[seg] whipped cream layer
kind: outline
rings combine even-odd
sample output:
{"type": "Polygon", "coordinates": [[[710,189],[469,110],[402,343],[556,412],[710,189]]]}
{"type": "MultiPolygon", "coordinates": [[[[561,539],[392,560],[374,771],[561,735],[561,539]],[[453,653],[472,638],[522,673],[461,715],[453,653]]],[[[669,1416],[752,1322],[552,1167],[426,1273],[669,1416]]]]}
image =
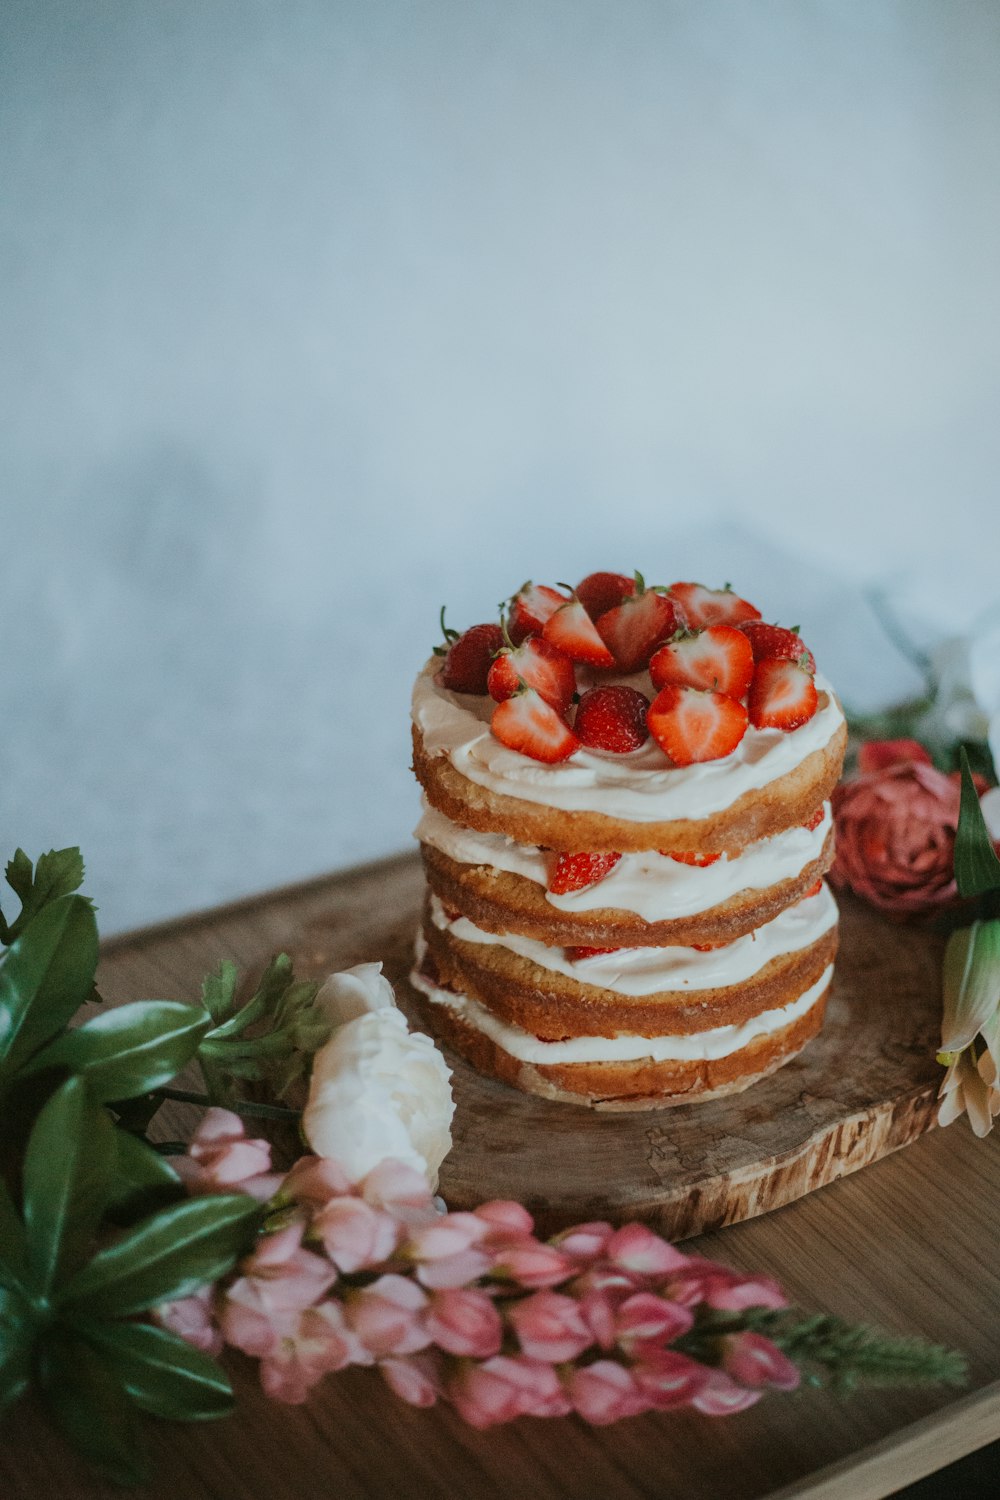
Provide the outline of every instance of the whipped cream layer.
{"type": "MultiPolygon", "coordinates": [[[[831,964],[818,981],[787,1006],[763,1012],[743,1023],[680,1036],[669,1035],[647,1038],[631,1035],[577,1037],[555,1042],[543,1041],[527,1031],[504,1023],[471,997],[437,987],[415,968],[409,981],[433,1003],[447,1008],[521,1062],[544,1065],[548,1064],[624,1062],[650,1059],[655,1062],[713,1060],[739,1051],[758,1038],[779,1032],[807,1014],[821,999],[830,982],[834,968],[831,964]]],[[[422,958],[422,940],[418,941],[418,963],[422,958]]]]}
{"type": "MultiPolygon", "coordinates": [[[[708,817],[729,807],[743,794],[761,788],[794,770],[812,753],[827,746],[843,722],[843,714],[825,678],[815,677],[821,703],[815,715],[796,731],[748,728],[741,742],[727,757],[685,767],[672,766],[652,737],[638,750],[623,755],[581,748],[565,761],[547,765],[504,745],[491,734],[490,721],[496,705],[491,698],[451,693],[438,683],[439,662],[433,657],[417,677],[411,710],[428,755],[445,754],[456,771],[489,791],[568,811],[592,812],[639,823],[708,817]]],[[[619,679],[650,693],[647,674],[619,679]]]]}
{"type": "Polygon", "coordinates": [[[820,856],[832,823],[831,804],[825,803],[823,819],[814,830],[800,826],[747,846],[739,856],[724,855],[706,867],[691,866],[654,851],[623,854],[616,866],[597,883],[559,896],[546,889],[555,857],[534,846],[522,845],[504,835],[475,832],[458,825],[424,800],[422,816],[414,836],[460,864],[492,867],[526,878],[544,888],[548,903],[562,912],[584,912],[608,908],[630,912],[650,923],[704,913],[746,890],[762,890],[796,877],[820,856]]]}
{"type": "Polygon", "coordinates": [[[502,947],[549,970],[581,982],[624,995],[637,997],[672,991],[706,991],[743,983],[758,973],[770,960],[807,948],[836,926],[838,914],[835,900],[825,883],[819,893],[787,908],[768,923],[722,947],[705,951],[683,946],[621,948],[611,952],[573,960],[566,949],[515,934],[496,935],[485,931],[464,917],[450,919],[438,897],[430,897],[431,919],[435,926],[462,941],[502,947]]]}

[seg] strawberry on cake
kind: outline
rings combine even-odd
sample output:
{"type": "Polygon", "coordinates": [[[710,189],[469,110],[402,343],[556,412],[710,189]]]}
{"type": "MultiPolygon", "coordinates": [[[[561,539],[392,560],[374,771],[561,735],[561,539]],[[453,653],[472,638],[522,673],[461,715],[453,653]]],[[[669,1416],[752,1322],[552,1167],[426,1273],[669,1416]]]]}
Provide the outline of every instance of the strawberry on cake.
{"type": "Polygon", "coordinates": [[[498,621],[447,636],[417,679],[413,703],[414,768],[425,795],[418,832],[429,888],[412,980],[429,1024],[477,1069],[527,1091],[600,1108],[643,1108],[701,1100],[741,1090],[792,1058],[821,1027],[837,947],[837,911],[822,877],[834,859],[829,796],[840,775],[847,734],[841,708],[797,632],[769,623],[737,593],[689,582],[647,587],[642,575],[590,574],[575,589],[525,584],[498,621]]]}

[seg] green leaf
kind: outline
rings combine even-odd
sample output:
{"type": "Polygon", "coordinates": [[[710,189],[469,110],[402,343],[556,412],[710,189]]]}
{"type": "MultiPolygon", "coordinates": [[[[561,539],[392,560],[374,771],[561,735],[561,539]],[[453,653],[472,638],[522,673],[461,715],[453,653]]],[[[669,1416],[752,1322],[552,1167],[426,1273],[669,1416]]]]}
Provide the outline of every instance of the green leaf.
{"type": "Polygon", "coordinates": [[[203,1008],[169,1001],[139,1001],[113,1008],[91,1018],[77,1029],[67,1032],[34,1056],[30,1064],[30,1071],[57,1066],[66,1067],[85,1078],[91,1098],[103,1102],[133,1097],[168,1083],[196,1053],[201,1039],[211,1027],[211,1018],[203,1008]]]}
{"type": "Polygon", "coordinates": [[[944,1054],[958,1054],[970,1045],[982,1028],[1000,1007],[1000,920],[977,921],[969,927],[956,930],[949,939],[945,951],[943,970],[942,1050],[938,1060],[944,1061],[944,1054]]]}
{"type": "Polygon", "coordinates": [[[201,996],[203,1004],[217,1024],[230,1015],[235,1003],[235,996],[238,980],[238,967],[232,960],[222,960],[218,969],[206,976],[202,986],[201,996]]]}
{"type": "Polygon", "coordinates": [[[147,1480],[147,1468],[139,1452],[135,1417],[123,1386],[102,1357],[82,1337],[62,1330],[53,1330],[43,1344],[39,1373],[46,1403],[58,1427],[97,1473],[120,1485],[137,1485],[147,1480]]]}
{"type": "Polygon", "coordinates": [[[185,1421],[212,1420],[227,1415],[234,1407],[232,1387],[221,1367],[212,1359],[169,1331],[149,1324],[120,1322],[86,1323],[79,1321],[74,1326],[100,1352],[131,1398],[144,1410],[160,1418],[185,1421]]]}
{"type": "Polygon", "coordinates": [[[261,979],[256,992],[243,1008],[209,1033],[213,1041],[227,1039],[244,1031],[246,1027],[269,1015],[273,1015],[281,998],[292,982],[293,977],[291,960],[288,955],[281,953],[271,960],[261,979]]]}
{"type": "Polygon", "coordinates": [[[167,1159],[156,1151],[144,1140],[119,1127],[115,1132],[116,1164],[113,1189],[107,1208],[108,1215],[117,1223],[128,1224],[186,1195],[184,1186],[167,1159]]]}
{"type": "Polygon", "coordinates": [[[27,1264],[27,1241],[24,1227],[5,1181],[0,1176],[0,1287],[24,1284],[27,1264]]]}
{"type": "Polygon", "coordinates": [[[21,910],[16,920],[5,926],[0,934],[7,943],[13,942],[36,915],[50,903],[62,896],[72,894],[82,885],[84,877],[84,863],[79,849],[74,847],[46,853],[40,857],[34,870],[30,859],[20,847],[6,867],[5,875],[8,884],[21,901],[21,910]]]}
{"type": "Polygon", "coordinates": [[[47,1102],[38,1117],[29,1139],[24,1166],[24,1216],[28,1245],[28,1269],[32,1284],[44,1295],[48,1295],[61,1275],[76,1270],[88,1251],[105,1206],[115,1155],[113,1127],[107,1112],[90,1101],[81,1079],[68,1079],[47,1102]]]}
{"type": "Polygon", "coordinates": [[[963,746],[961,753],[961,770],[962,782],[960,814],[955,844],[955,874],[959,893],[964,899],[1000,890],[1000,861],[994,849],[983,815],[978,794],[972,779],[967,752],[963,746]]]}
{"type": "Polygon", "coordinates": [[[97,928],[92,906],[81,896],[65,895],[46,906],[0,959],[0,1073],[12,1074],[39,1047],[61,1030],[91,993],[98,956],[97,928]]]}
{"type": "Polygon", "coordinates": [[[31,1374],[31,1359],[36,1332],[36,1325],[29,1306],[19,1291],[0,1285],[0,1413],[17,1402],[27,1389],[31,1374]]]}
{"type": "Polygon", "coordinates": [[[90,1315],[127,1317],[158,1303],[183,1297],[225,1274],[251,1245],[263,1212],[258,1204],[247,1195],[210,1195],[183,1201],[144,1220],[121,1240],[98,1253],[64,1290],[63,1301],[90,1315]]]}

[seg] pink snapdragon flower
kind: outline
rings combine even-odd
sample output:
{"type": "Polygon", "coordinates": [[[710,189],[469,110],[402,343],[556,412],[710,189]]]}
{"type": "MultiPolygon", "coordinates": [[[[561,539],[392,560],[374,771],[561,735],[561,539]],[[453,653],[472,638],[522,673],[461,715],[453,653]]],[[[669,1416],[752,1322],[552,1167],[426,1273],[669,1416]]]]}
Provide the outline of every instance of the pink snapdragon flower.
{"type": "Polygon", "coordinates": [[[285,1314],[280,1321],[280,1336],[260,1364],[261,1387],[269,1397],[294,1405],[303,1402],[311,1389],[324,1375],[338,1371],[350,1365],[372,1363],[367,1352],[346,1325],[342,1308],[336,1300],[327,1300],[320,1305],[285,1314]]]}
{"type": "Polygon", "coordinates": [[[449,1398],[465,1421],[478,1428],[485,1428],[512,1420],[521,1415],[548,1416],[567,1415],[572,1409],[572,1404],[552,1364],[522,1356],[499,1355],[478,1364],[462,1364],[445,1386],[449,1398]]]}
{"type": "Polygon", "coordinates": [[[650,1406],[650,1398],[640,1387],[632,1370],[618,1362],[604,1359],[581,1367],[574,1367],[566,1376],[565,1389],[575,1412],[592,1425],[604,1425],[647,1411],[650,1406]]]}
{"type": "Polygon", "coordinates": [[[753,1389],[766,1387],[789,1392],[799,1386],[801,1378],[798,1368],[771,1340],[756,1332],[745,1330],[738,1333],[726,1335],[720,1340],[723,1352],[721,1368],[742,1386],[753,1389]]]}
{"type": "Polygon", "coordinates": [[[156,1324],[177,1335],[195,1348],[213,1356],[221,1354],[225,1341],[215,1319],[215,1287],[208,1285],[200,1288],[191,1295],[153,1308],[151,1316],[156,1324]]]}
{"type": "Polygon", "coordinates": [[[432,1342],[424,1314],[429,1300],[426,1292],[411,1278],[391,1273],[382,1276],[370,1286],[350,1293],[346,1306],[346,1318],[351,1329],[374,1358],[380,1359],[411,1354],[426,1348],[432,1342]]]}
{"type": "Polygon", "coordinates": [[[507,1319],[517,1335],[521,1350],[531,1358],[557,1363],[573,1360],[594,1342],[592,1331],[577,1300],[573,1297],[549,1290],[540,1290],[512,1304],[507,1319]]]}

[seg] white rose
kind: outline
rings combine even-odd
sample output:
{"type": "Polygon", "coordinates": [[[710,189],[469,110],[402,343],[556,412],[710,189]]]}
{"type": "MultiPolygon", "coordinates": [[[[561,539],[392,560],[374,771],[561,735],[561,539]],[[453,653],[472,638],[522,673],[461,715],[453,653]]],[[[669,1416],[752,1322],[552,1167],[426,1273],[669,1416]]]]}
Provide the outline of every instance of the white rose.
{"type": "Polygon", "coordinates": [[[382,1160],[395,1157],[425,1174],[432,1189],[436,1186],[440,1165],[451,1146],[451,1123],[454,1113],[449,1069],[429,1036],[408,1033],[406,1019],[395,1005],[390,985],[381,975],[381,965],[363,965],[327,980],[318,997],[338,1015],[348,1016],[314,1058],[308,1101],[303,1118],[303,1129],[310,1146],[320,1156],[336,1158],[352,1181],[359,1181],[382,1160]]]}

